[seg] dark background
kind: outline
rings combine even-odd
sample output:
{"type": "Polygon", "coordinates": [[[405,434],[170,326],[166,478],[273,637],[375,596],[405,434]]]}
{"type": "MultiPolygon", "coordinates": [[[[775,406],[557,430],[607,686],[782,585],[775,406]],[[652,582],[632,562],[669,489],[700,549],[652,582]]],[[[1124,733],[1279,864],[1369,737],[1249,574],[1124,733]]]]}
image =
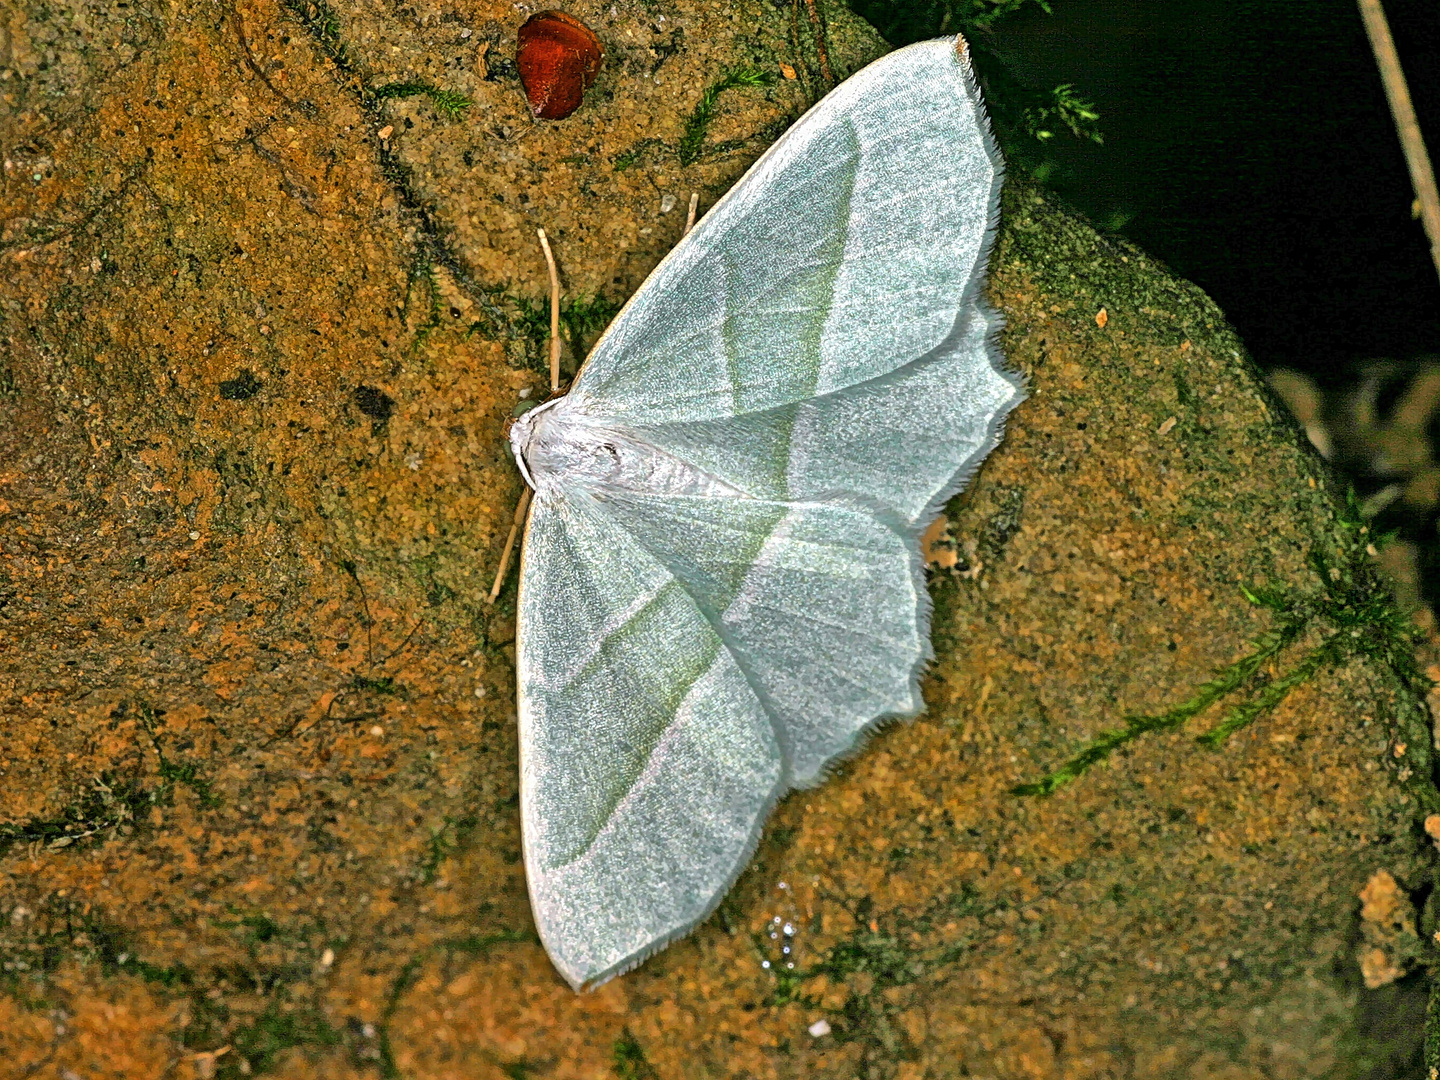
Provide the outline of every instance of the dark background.
{"type": "MultiPolygon", "coordinates": [[[[1002,133],[1011,160],[1041,151],[1053,167],[1046,183],[1105,230],[1121,233],[1202,287],[1221,305],[1262,367],[1294,367],[1331,386],[1355,361],[1440,354],[1440,287],[1420,222],[1411,218],[1413,192],[1355,0],[1051,0],[1052,15],[1032,3],[968,35],[980,49],[977,65],[993,96],[1005,94],[1004,76],[1044,89],[1067,82],[1099,108],[1103,146],[1059,134],[1039,148],[1013,133],[1002,133]]],[[[1431,154],[1440,152],[1440,4],[1432,0],[1386,0],[1385,7],[1431,154]]],[[[938,4],[851,0],[895,45],[937,34],[945,8],[938,4]]],[[[957,27],[957,3],[947,30],[957,27]]]]}

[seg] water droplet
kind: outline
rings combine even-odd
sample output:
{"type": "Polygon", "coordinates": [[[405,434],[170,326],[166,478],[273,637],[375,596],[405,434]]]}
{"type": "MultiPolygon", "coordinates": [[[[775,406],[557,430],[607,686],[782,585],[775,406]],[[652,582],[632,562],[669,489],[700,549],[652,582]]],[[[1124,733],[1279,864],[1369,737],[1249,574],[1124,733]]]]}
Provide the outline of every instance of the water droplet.
{"type": "Polygon", "coordinates": [[[792,936],[796,933],[794,926],[787,922],[783,927],[782,932],[787,936],[792,936]]]}
{"type": "Polygon", "coordinates": [[[771,962],[767,960],[762,961],[762,968],[768,970],[771,966],[771,962]]]}

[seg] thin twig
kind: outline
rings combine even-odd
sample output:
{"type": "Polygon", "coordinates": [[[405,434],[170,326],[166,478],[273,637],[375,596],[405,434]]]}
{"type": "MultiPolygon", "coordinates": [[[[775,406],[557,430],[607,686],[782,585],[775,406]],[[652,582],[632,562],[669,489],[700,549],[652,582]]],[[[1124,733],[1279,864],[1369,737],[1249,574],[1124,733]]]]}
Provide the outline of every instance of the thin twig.
{"type": "Polygon", "coordinates": [[[319,718],[302,729],[300,726],[304,719],[303,714],[297,716],[287,728],[282,732],[273,736],[261,745],[261,749],[267,749],[280,740],[304,734],[322,722],[329,719],[335,703],[345,695],[343,690],[335,693],[319,718]]]}
{"type": "Polygon", "coordinates": [[[354,562],[347,560],[341,565],[355,582],[359,591],[365,616],[365,625],[367,633],[366,663],[368,668],[373,668],[373,634],[372,629],[374,622],[368,604],[368,598],[354,562]]]}
{"type": "Polygon", "coordinates": [[[16,247],[23,252],[30,251],[52,244],[85,228],[126,193],[132,184],[136,183],[147,169],[149,165],[133,170],[124,178],[114,191],[101,197],[74,222],[60,227],[44,236],[22,236],[0,243],[0,254],[16,247]]]}
{"type": "Polygon", "coordinates": [[[275,152],[265,147],[257,135],[249,139],[249,143],[258,155],[275,167],[279,173],[282,188],[288,196],[298,202],[308,212],[317,216],[322,216],[316,209],[314,203],[315,198],[312,192],[291,177],[282,158],[275,152]]]}
{"type": "Polygon", "coordinates": [[[808,102],[813,104],[817,99],[811,88],[808,61],[806,61],[801,41],[799,18],[799,0],[791,0],[791,22],[790,35],[794,53],[796,71],[808,102]]]}
{"type": "Polygon", "coordinates": [[[1360,11],[1380,73],[1392,115],[1406,160],[1436,270],[1440,275],[1440,195],[1395,46],[1380,0],[1358,0],[1360,11]]]}
{"type": "Polygon", "coordinates": [[[837,84],[831,67],[825,42],[825,29],[816,5],[816,0],[805,0],[809,17],[815,37],[816,48],[822,74],[831,89],[837,84]]]}
{"type": "MultiPolygon", "coordinates": [[[[404,650],[409,644],[412,639],[423,623],[423,619],[417,621],[398,647],[385,655],[379,662],[381,667],[388,663],[392,658],[404,650]]],[[[374,665],[371,665],[372,671],[374,665]]]]}
{"type": "Polygon", "coordinates": [[[231,24],[241,47],[242,56],[245,65],[268,90],[282,101],[288,109],[303,111],[296,102],[275,86],[264,69],[259,64],[252,51],[238,10],[232,6],[229,12],[231,24]]]}
{"type": "Polygon", "coordinates": [[[515,544],[531,500],[531,492],[528,487],[523,490],[517,505],[500,563],[487,603],[493,604],[498,597],[507,573],[515,544]]]}
{"type": "Polygon", "coordinates": [[[682,233],[682,239],[689,233],[695,224],[699,197],[699,192],[692,192],[690,196],[687,216],[682,233]]]}
{"type": "Polygon", "coordinates": [[[344,696],[343,690],[334,698],[321,716],[303,727],[299,727],[303,718],[295,720],[286,730],[274,736],[261,745],[262,750],[267,748],[283,739],[300,738],[315,729],[322,723],[333,721],[338,724],[358,724],[379,719],[380,713],[373,711],[358,713],[350,716],[332,717],[333,705],[344,696]]]}
{"type": "Polygon", "coordinates": [[[544,253],[550,281],[550,329],[549,352],[552,393],[558,392],[560,384],[560,361],[561,343],[559,333],[560,301],[560,286],[557,266],[544,229],[540,228],[537,233],[544,253]]]}

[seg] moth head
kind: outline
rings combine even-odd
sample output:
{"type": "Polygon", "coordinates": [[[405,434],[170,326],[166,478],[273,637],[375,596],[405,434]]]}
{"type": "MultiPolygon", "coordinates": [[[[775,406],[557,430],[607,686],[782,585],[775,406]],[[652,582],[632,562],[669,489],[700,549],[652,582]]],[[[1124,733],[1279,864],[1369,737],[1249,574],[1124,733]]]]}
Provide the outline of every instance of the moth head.
{"type": "Polygon", "coordinates": [[[513,456],[524,480],[532,489],[536,487],[535,479],[527,459],[527,452],[535,437],[537,420],[557,403],[559,399],[555,399],[528,410],[510,424],[508,434],[513,456]]]}
{"type": "Polygon", "coordinates": [[[611,479],[621,468],[620,448],[611,433],[603,431],[570,409],[554,408],[566,400],[562,397],[551,400],[525,413],[513,423],[509,435],[513,454],[524,479],[537,492],[561,483],[596,484],[611,479]]]}

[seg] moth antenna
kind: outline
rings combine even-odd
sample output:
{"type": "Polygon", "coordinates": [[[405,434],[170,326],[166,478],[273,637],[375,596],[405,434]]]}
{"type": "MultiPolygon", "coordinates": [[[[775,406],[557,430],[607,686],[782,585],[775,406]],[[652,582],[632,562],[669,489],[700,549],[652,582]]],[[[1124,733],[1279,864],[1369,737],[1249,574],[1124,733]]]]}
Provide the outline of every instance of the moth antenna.
{"type": "Polygon", "coordinates": [[[519,498],[502,556],[492,588],[487,599],[487,604],[493,604],[497,598],[503,585],[520,529],[531,501],[531,490],[526,486],[519,498]]]}
{"type": "MultiPolygon", "coordinates": [[[[550,285],[550,321],[549,352],[552,394],[560,389],[559,366],[561,347],[559,332],[560,298],[560,285],[557,266],[545,230],[541,228],[536,231],[545,257],[550,285]]],[[[526,486],[519,498],[497,572],[487,599],[488,604],[494,603],[503,587],[515,546],[531,500],[531,490],[526,486]]]]}
{"type": "Polygon", "coordinates": [[[537,233],[546,261],[550,284],[550,325],[549,352],[552,394],[560,389],[560,363],[561,343],[559,333],[560,299],[560,285],[557,266],[544,229],[540,228],[537,233]]]}
{"type": "Polygon", "coordinates": [[[682,232],[682,239],[690,232],[695,223],[699,197],[699,192],[692,192],[690,195],[687,217],[682,232]]]}

